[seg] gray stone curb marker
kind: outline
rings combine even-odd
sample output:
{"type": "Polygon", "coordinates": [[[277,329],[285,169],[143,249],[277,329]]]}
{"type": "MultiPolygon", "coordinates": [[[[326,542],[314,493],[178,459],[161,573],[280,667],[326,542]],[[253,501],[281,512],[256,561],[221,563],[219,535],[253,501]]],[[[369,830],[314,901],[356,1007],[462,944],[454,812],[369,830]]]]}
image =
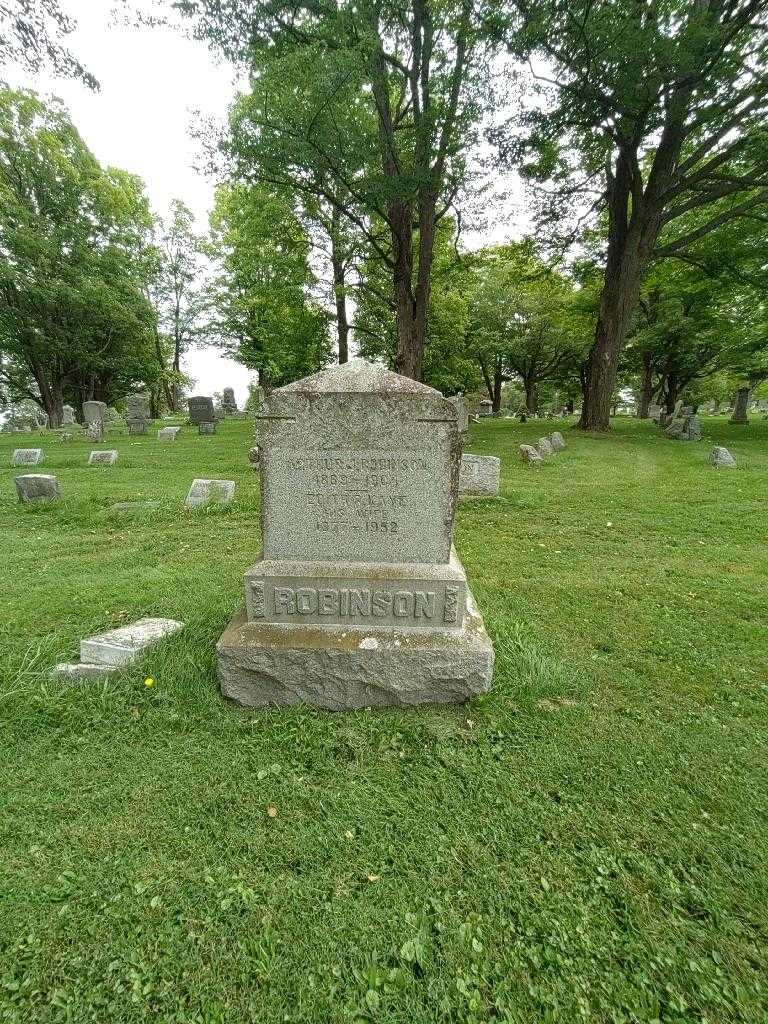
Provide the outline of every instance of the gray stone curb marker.
{"type": "Polygon", "coordinates": [[[80,663],[62,663],[56,666],[54,674],[60,678],[68,679],[97,678],[111,673],[135,660],[146,650],[163,639],[180,631],[184,624],[178,621],[164,618],[143,618],[129,625],[87,638],[80,642],[80,663]]]}

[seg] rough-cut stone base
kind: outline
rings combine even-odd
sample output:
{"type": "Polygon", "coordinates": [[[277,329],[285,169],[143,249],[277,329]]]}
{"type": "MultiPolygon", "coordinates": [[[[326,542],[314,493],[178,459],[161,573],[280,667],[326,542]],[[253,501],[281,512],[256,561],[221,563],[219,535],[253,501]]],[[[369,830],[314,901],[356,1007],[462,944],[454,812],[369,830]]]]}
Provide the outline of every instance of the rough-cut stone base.
{"type": "Polygon", "coordinates": [[[219,683],[223,694],[244,707],[303,704],[333,710],[348,710],[361,708],[461,702],[489,690],[495,653],[470,592],[462,630],[411,629],[407,631],[341,626],[297,626],[247,622],[244,608],[235,613],[217,645],[219,683]]]}

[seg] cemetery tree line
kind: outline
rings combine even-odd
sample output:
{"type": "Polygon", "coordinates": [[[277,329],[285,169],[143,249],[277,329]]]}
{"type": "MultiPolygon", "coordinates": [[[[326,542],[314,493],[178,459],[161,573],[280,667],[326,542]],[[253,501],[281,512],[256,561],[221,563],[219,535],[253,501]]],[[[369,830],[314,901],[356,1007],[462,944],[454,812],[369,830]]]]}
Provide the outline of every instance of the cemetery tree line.
{"type": "MultiPolygon", "coordinates": [[[[654,5],[625,0],[455,0],[438,6],[428,0],[300,3],[180,0],[170,6],[190,19],[196,34],[250,73],[250,88],[236,101],[221,146],[234,181],[286,191],[313,237],[324,231],[333,258],[335,299],[353,293],[358,314],[353,329],[364,351],[384,353],[399,372],[422,379],[451,378],[452,371],[441,374],[428,350],[433,346],[454,365],[465,360],[448,352],[438,332],[439,227],[446,215],[454,218],[475,185],[473,165],[483,130],[491,140],[499,166],[521,171],[537,198],[536,241],[550,272],[590,234],[600,236],[591,276],[592,321],[590,346],[571,370],[583,390],[581,428],[603,430],[627,366],[626,347],[648,305],[648,282],[666,262],[694,261],[708,237],[725,238],[730,224],[764,222],[768,209],[766,145],[768,17],[762,0],[705,0],[654,5]],[[494,62],[512,58],[521,104],[500,106],[496,98],[494,62]],[[391,321],[383,332],[370,324],[373,305],[391,321]]],[[[507,375],[522,376],[511,362],[490,361],[477,350],[477,362],[490,394],[507,375]]],[[[337,305],[340,358],[347,352],[347,312],[337,305]]],[[[706,347],[698,361],[715,372],[720,363],[706,347]]],[[[667,402],[676,388],[672,372],[666,372],[662,389],[667,402]]],[[[535,372],[526,360],[528,402],[535,372]]],[[[704,319],[710,311],[699,295],[696,305],[704,319]]],[[[567,275],[579,285],[573,264],[567,275]]]]}
{"type": "Polygon", "coordinates": [[[81,410],[83,401],[94,400],[115,404],[136,387],[149,391],[155,416],[162,406],[177,411],[181,384],[180,355],[195,336],[204,308],[199,281],[202,240],[194,234],[190,212],[177,202],[166,225],[152,216],[141,180],[121,170],[100,165],[83,141],[64,107],[56,100],[44,102],[32,92],[0,89],[0,395],[5,403],[34,400],[46,414],[52,427],[60,425],[65,402],[81,410]]]}

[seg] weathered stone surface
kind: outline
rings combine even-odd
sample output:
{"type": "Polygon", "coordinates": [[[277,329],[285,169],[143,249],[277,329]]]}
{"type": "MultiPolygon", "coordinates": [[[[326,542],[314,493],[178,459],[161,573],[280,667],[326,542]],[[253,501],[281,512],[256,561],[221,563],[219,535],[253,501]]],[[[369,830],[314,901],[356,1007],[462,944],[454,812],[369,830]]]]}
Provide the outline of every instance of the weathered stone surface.
{"type": "Polygon", "coordinates": [[[65,404],[62,411],[62,426],[67,426],[74,425],[76,421],[75,418],[75,411],[72,406],[65,404]]]}
{"type": "Polygon", "coordinates": [[[115,450],[103,450],[99,451],[92,451],[89,456],[88,465],[100,464],[105,465],[114,465],[118,458],[118,452],[115,450]]]}
{"type": "Polygon", "coordinates": [[[500,459],[496,457],[473,454],[465,454],[461,457],[459,484],[459,495],[478,495],[495,496],[499,494],[500,478],[500,459]]]}
{"type": "Polygon", "coordinates": [[[463,701],[487,691],[493,669],[493,649],[471,595],[467,591],[467,610],[460,630],[414,629],[410,631],[354,626],[307,626],[302,628],[247,621],[244,610],[236,613],[217,645],[219,679],[223,695],[247,707],[304,704],[339,711],[368,707],[405,706],[463,701]]]}
{"type": "Polygon", "coordinates": [[[258,472],[260,464],[260,454],[258,446],[252,446],[248,452],[248,459],[255,471],[258,472]]]}
{"type": "Polygon", "coordinates": [[[562,451],[566,449],[566,444],[561,432],[556,431],[551,434],[549,438],[550,444],[554,452],[562,451]]]}
{"type": "Polygon", "coordinates": [[[159,440],[168,441],[175,441],[176,438],[181,428],[178,426],[168,426],[170,427],[159,428],[157,436],[159,440]]]}
{"type": "Polygon", "coordinates": [[[11,464],[13,466],[28,465],[37,465],[43,461],[43,450],[40,448],[32,449],[16,449],[13,451],[11,464]]]}
{"type": "Polygon", "coordinates": [[[651,403],[649,406],[648,411],[648,417],[653,421],[658,422],[662,409],[660,405],[651,403]]]}
{"type": "Polygon", "coordinates": [[[334,710],[463,700],[489,687],[494,653],[468,589],[465,574],[450,545],[457,493],[460,445],[456,408],[431,388],[359,359],[274,391],[265,399],[259,420],[264,552],[245,577],[246,611],[235,615],[217,648],[222,693],[244,705],[309,703],[334,710]]]}
{"type": "Polygon", "coordinates": [[[151,418],[150,414],[151,410],[149,396],[143,393],[137,393],[128,396],[126,400],[126,419],[129,435],[145,435],[151,418]]]}
{"type": "Polygon", "coordinates": [[[188,399],[188,413],[189,423],[193,425],[198,425],[204,422],[215,422],[215,412],[213,398],[206,396],[193,396],[188,399]]]}
{"type": "Polygon", "coordinates": [[[205,479],[194,479],[185,501],[186,507],[192,508],[208,503],[227,505],[233,500],[235,491],[235,482],[231,480],[205,479]]]}
{"type": "Polygon", "coordinates": [[[107,418],[107,407],[106,403],[97,401],[87,401],[83,403],[83,419],[86,424],[95,423],[99,423],[103,424],[107,418]]]}
{"type": "Polygon", "coordinates": [[[76,663],[58,663],[53,671],[53,675],[62,681],[77,682],[81,681],[105,678],[118,671],[119,665],[107,665],[103,664],[75,662],[76,663]]]}
{"type": "Polygon", "coordinates": [[[460,445],[455,407],[431,387],[390,372],[386,368],[357,359],[273,391],[264,400],[260,423],[263,557],[361,561],[448,562],[458,483],[460,445]]]}
{"type": "Polygon", "coordinates": [[[225,387],[223,390],[221,402],[222,412],[226,415],[233,415],[238,412],[238,408],[233,388],[229,387],[225,387]]]}
{"type": "Polygon", "coordinates": [[[86,439],[95,442],[102,441],[104,436],[104,426],[102,422],[98,421],[92,421],[86,423],[86,439]]]}
{"type": "Polygon", "coordinates": [[[491,417],[493,414],[493,407],[492,402],[488,399],[484,399],[479,402],[479,417],[491,417]]]}
{"type": "Polygon", "coordinates": [[[102,664],[118,666],[128,664],[144,651],[161,640],[180,631],[184,624],[174,620],[162,618],[143,618],[129,625],[84,639],[80,645],[80,662],[102,664]]]}
{"type": "Polygon", "coordinates": [[[469,427],[469,410],[467,400],[461,395],[456,395],[447,399],[457,408],[457,422],[460,434],[467,434],[469,427]]]}
{"type": "Polygon", "coordinates": [[[36,474],[27,474],[15,477],[14,481],[20,502],[27,504],[43,503],[53,501],[61,497],[57,479],[54,475],[36,474]]]}
{"type": "Polygon", "coordinates": [[[553,454],[553,449],[548,437],[543,437],[538,439],[537,448],[538,452],[542,459],[549,457],[553,454]]]}
{"type": "Polygon", "coordinates": [[[532,464],[539,464],[543,461],[538,449],[530,445],[524,444],[519,446],[519,452],[523,461],[532,464]]]}
{"type": "Polygon", "coordinates": [[[709,457],[709,462],[716,468],[736,468],[737,464],[735,458],[726,447],[714,446],[709,457]]]}
{"type": "Polygon", "coordinates": [[[216,421],[203,421],[198,424],[198,431],[200,435],[214,435],[216,432],[216,421]]]}
{"type": "Polygon", "coordinates": [[[697,441],[701,439],[702,433],[699,419],[696,415],[689,414],[684,417],[680,417],[672,420],[665,428],[665,435],[673,439],[684,441],[697,441]]]}

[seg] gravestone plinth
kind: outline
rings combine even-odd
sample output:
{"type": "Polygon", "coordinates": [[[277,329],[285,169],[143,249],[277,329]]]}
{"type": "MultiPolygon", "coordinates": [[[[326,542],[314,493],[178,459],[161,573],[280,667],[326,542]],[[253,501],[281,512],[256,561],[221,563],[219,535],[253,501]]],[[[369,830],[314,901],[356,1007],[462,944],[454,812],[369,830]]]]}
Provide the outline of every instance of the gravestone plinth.
{"type": "Polygon", "coordinates": [[[260,559],[245,575],[246,608],[235,615],[217,646],[221,692],[246,706],[303,703],[333,709],[459,701],[488,690],[494,653],[451,542],[458,487],[460,447],[456,408],[435,390],[359,359],[274,391],[264,400],[259,421],[263,548],[260,559]]]}

